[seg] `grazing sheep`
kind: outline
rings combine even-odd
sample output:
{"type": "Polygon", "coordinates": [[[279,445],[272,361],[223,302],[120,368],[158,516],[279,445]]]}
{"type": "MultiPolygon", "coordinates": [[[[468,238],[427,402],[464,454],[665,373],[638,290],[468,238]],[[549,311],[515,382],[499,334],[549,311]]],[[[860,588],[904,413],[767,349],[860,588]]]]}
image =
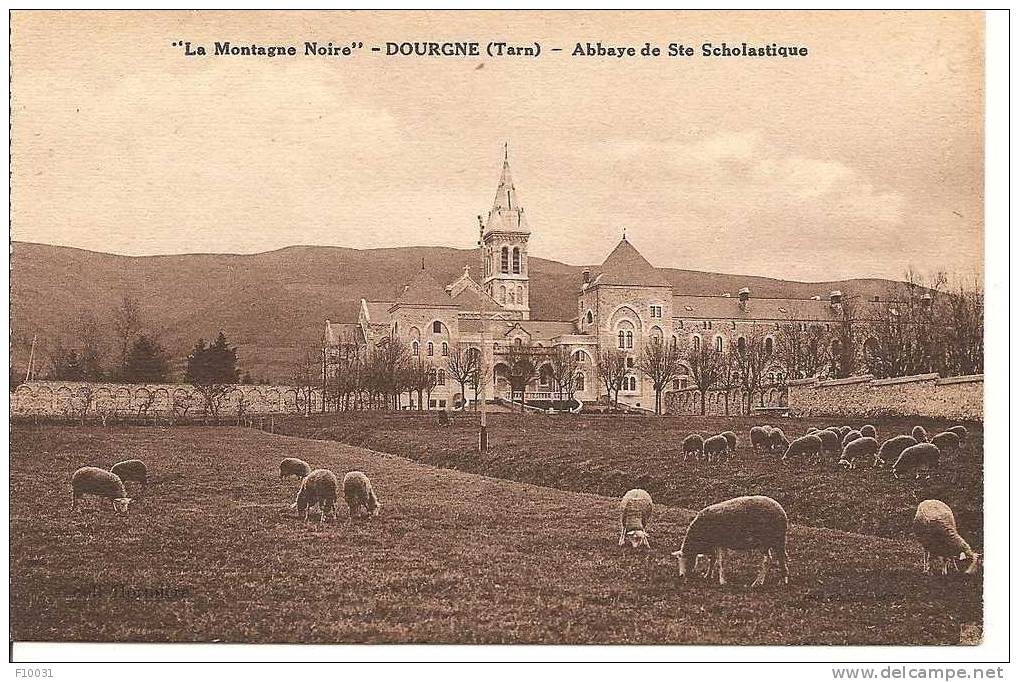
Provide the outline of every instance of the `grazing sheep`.
{"type": "Polygon", "coordinates": [[[819,431],[819,429],[815,427],[809,427],[806,432],[806,435],[812,434],[818,431],[819,431]]]}
{"type": "Polygon", "coordinates": [[[870,424],[866,424],[859,429],[860,432],[864,437],[868,437],[876,439],[877,435],[876,428],[870,424]]]}
{"type": "Polygon", "coordinates": [[[857,430],[852,430],[847,433],[843,435],[842,442],[842,448],[844,449],[847,444],[857,439],[862,437],[862,433],[857,430]]]}
{"type": "Polygon", "coordinates": [[[958,533],[954,515],[950,507],[940,500],[929,499],[919,503],[912,525],[912,532],[923,547],[923,552],[921,564],[925,574],[931,574],[931,556],[939,557],[942,561],[942,575],[947,574],[949,563],[955,564],[955,560],[968,560],[970,565],[964,570],[966,574],[975,574],[979,569],[981,558],[958,533]]]}
{"type": "Polygon", "coordinates": [[[144,488],[147,484],[147,469],[145,464],[141,460],[135,459],[118,462],[111,467],[110,472],[118,476],[123,482],[132,481],[139,482],[144,488]]]}
{"type": "Polygon", "coordinates": [[[750,429],[749,435],[752,448],[756,451],[759,449],[766,450],[770,449],[770,434],[772,430],[770,426],[755,426],[750,429]]]}
{"type": "Polygon", "coordinates": [[[958,436],[961,442],[965,441],[968,435],[968,431],[965,426],[959,425],[949,427],[947,431],[954,433],[958,436]]]}
{"type": "Polygon", "coordinates": [[[927,431],[921,425],[917,425],[912,428],[911,435],[920,443],[929,442],[929,437],[927,431]]]}
{"type": "Polygon", "coordinates": [[[649,549],[648,535],[645,529],[646,524],[650,521],[653,510],[653,502],[649,493],[642,489],[631,489],[623,496],[620,506],[620,534],[618,542],[620,547],[624,546],[628,541],[633,549],[641,547],[649,549]]]}
{"type": "Polygon", "coordinates": [[[309,475],[312,470],[310,465],[301,459],[288,457],[283,459],[280,463],[280,476],[281,482],[287,476],[295,476],[302,479],[309,475]]]}
{"type": "Polygon", "coordinates": [[[843,449],[839,465],[846,466],[852,469],[857,468],[857,461],[866,458],[872,458],[876,456],[879,450],[879,446],[877,440],[872,437],[864,436],[848,442],[843,449]]]}
{"type": "Polygon", "coordinates": [[[703,444],[703,452],[708,462],[716,461],[724,454],[728,447],[728,441],[721,435],[715,435],[705,440],[703,444]]]}
{"type": "Polygon", "coordinates": [[[363,516],[369,519],[378,516],[381,506],[374,492],[370,479],[361,471],[347,472],[343,479],[343,492],[344,498],[349,508],[349,513],[352,520],[363,516]]]}
{"type": "Polygon", "coordinates": [[[927,479],[931,474],[931,469],[937,468],[940,457],[940,452],[937,446],[930,443],[922,442],[904,449],[893,465],[892,471],[895,478],[899,478],[901,474],[905,474],[915,470],[916,474],[915,478],[919,478],[921,469],[925,470],[927,479]]]}
{"type": "Polygon", "coordinates": [[[961,444],[961,439],[955,432],[945,431],[932,436],[930,442],[938,447],[940,451],[947,455],[951,452],[959,449],[961,444]]]}
{"type": "Polygon", "coordinates": [[[704,447],[704,438],[699,434],[695,433],[689,435],[682,441],[682,445],[684,456],[684,461],[687,461],[690,455],[693,454],[695,459],[703,457],[704,447]]]}
{"type": "Polygon", "coordinates": [[[789,445],[789,441],[781,428],[775,427],[769,432],[769,452],[784,451],[789,445]]]}
{"type": "Polygon", "coordinates": [[[822,446],[822,451],[834,454],[841,452],[841,440],[838,434],[834,430],[826,429],[811,434],[820,439],[822,446]]]}
{"type": "Polygon", "coordinates": [[[738,446],[739,441],[736,433],[732,431],[725,431],[720,434],[727,442],[727,449],[730,456],[733,456],[738,446]]]}
{"type": "Polygon", "coordinates": [[[821,450],[823,445],[822,440],[816,433],[802,436],[793,440],[786,449],[782,457],[783,462],[793,456],[809,455],[819,459],[821,450]]]}
{"type": "Polygon", "coordinates": [[[879,467],[890,461],[894,462],[906,448],[916,445],[918,442],[915,438],[909,435],[899,435],[886,440],[881,446],[878,453],[875,458],[874,466],[879,467]]]}
{"type": "Polygon", "coordinates": [[[128,496],[122,480],[118,475],[100,468],[88,466],[80,468],[74,472],[71,478],[72,492],[72,512],[76,509],[79,500],[86,494],[110,499],[115,513],[120,514],[126,514],[128,506],[132,499],[128,496]]]}
{"type": "Polygon", "coordinates": [[[851,426],[843,426],[837,427],[836,431],[837,430],[841,438],[845,438],[846,435],[854,430],[851,426]]]}
{"type": "Polygon", "coordinates": [[[690,524],[680,550],[672,554],[680,559],[680,577],[692,574],[698,554],[708,556],[707,578],[717,571],[719,584],[726,584],[723,556],[723,549],[760,549],[764,554],[761,569],[751,586],[755,587],[764,586],[772,559],[777,560],[783,582],[788,584],[788,559],[786,551],[786,537],[788,526],[788,518],[782,506],[773,499],[763,496],[746,496],[732,499],[709,506],[701,510],[690,524]]]}
{"type": "Polygon", "coordinates": [[[291,507],[297,509],[298,515],[307,521],[309,507],[317,504],[321,511],[319,523],[323,523],[328,515],[332,515],[335,521],[336,515],[335,510],[338,488],[337,476],[331,471],[324,469],[315,469],[303,479],[295,504],[291,507]]]}

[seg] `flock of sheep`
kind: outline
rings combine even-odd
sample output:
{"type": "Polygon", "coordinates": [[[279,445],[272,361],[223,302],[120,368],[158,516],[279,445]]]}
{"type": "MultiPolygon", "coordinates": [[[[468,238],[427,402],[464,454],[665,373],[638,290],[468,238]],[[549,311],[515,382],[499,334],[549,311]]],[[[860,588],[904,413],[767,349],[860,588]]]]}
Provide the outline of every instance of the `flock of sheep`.
{"type": "MultiPolygon", "coordinates": [[[[761,567],[752,587],[764,586],[773,562],[777,562],[781,581],[788,584],[788,557],[786,547],[788,517],[780,504],[770,497],[755,495],[734,498],[708,506],[699,512],[689,526],[680,550],[672,553],[680,560],[680,576],[694,575],[700,558],[707,559],[702,576],[726,584],[723,550],[760,550],[763,554],[761,567]]],[[[911,435],[894,435],[879,446],[875,426],[866,425],[857,430],[847,426],[820,429],[812,428],[804,435],[790,441],[779,427],[755,426],[749,432],[753,450],[775,454],[782,452],[782,462],[798,457],[811,458],[817,463],[823,463],[828,455],[839,455],[838,465],[854,469],[861,460],[873,458],[873,467],[880,467],[893,460],[891,469],[895,477],[915,471],[918,479],[922,469],[928,475],[939,463],[942,452],[958,451],[967,434],[965,426],[956,426],[931,438],[922,426],[914,426],[911,435]]],[[[958,562],[965,561],[964,573],[973,574],[979,570],[981,558],[959,534],[952,509],[940,500],[929,499],[919,503],[912,522],[912,532],[923,548],[921,566],[926,575],[934,571],[933,558],[940,559],[940,573],[947,574],[950,567],[960,570],[958,562]]],[[[642,489],[632,489],[621,500],[619,546],[650,549],[646,526],[652,516],[653,504],[650,494],[642,489]]],[[[727,431],[707,438],[695,433],[685,437],[682,446],[685,461],[692,456],[707,462],[718,462],[734,456],[739,439],[733,431],[727,431]]]]}
{"type": "MultiPolygon", "coordinates": [[[[752,587],[764,586],[773,562],[777,562],[781,582],[789,583],[787,546],[788,518],[781,504],[769,497],[756,495],[733,498],[702,509],[690,523],[680,550],[672,553],[680,560],[679,576],[693,576],[702,557],[706,562],[702,576],[726,584],[723,550],[760,550],[763,554],[761,567],[752,587]]],[[[754,426],[749,434],[753,450],[775,454],[782,450],[782,461],[804,456],[822,463],[827,455],[839,453],[839,465],[855,469],[858,461],[871,457],[876,468],[895,458],[891,468],[894,475],[924,470],[928,473],[938,465],[941,451],[958,450],[968,434],[964,426],[956,426],[929,439],[923,427],[915,426],[910,435],[896,435],[878,445],[876,429],[868,424],[857,430],[847,426],[811,430],[790,442],[780,428],[754,426]]],[[[977,572],[981,558],[958,533],[953,511],[943,501],[928,499],[918,505],[911,529],[923,548],[922,567],[925,573],[933,572],[932,558],[939,558],[942,575],[965,560],[967,575],[977,572]]],[[[115,513],[125,514],[132,499],[127,493],[125,481],[148,484],[147,468],[141,460],[133,459],[116,463],[109,471],[96,467],[81,467],[71,477],[74,510],[85,493],[110,500],[115,513]]],[[[310,507],[319,507],[319,523],[337,518],[336,505],[341,486],[334,472],[327,469],[312,469],[308,462],[295,458],[284,458],[279,467],[280,481],[294,475],[302,481],[292,509],[307,522],[310,507]]],[[[642,489],[629,490],[621,500],[619,545],[651,550],[646,530],[654,508],[650,493],[642,489]]],[[[382,509],[369,478],[361,471],[346,472],[342,480],[342,491],[351,520],[376,517],[382,509]]],[[[729,431],[706,438],[693,433],[683,441],[684,460],[691,455],[712,463],[734,456],[739,440],[734,432],[729,431]]]]}
{"type": "MultiPolygon", "coordinates": [[[[147,466],[140,460],[134,459],[116,463],[110,470],[90,466],[82,467],[75,471],[71,478],[72,494],[72,512],[76,509],[81,498],[87,494],[110,500],[115,514],[125,514],[133,498],[128,496],[125,481],[138,482],[144,488],[148,482],[147,466]]],[[[321,525],[330,515],[335,522],[337,517],[336,506],[340,485],[335,473],[327,469],[312,469],[308,462],[295,458],[284,458],[280,464],[280,481],[285,480],[289,476],[296,476],[302,481],[295,501],[289,509],[296,511],[299,517],[307,521],[309,508],[317,506],[320,510],[319,521],[321,525]]],[[[351,520],[362,518],[370,519],[378,515],[381,507],[369,478],[362,471],[352,471],[345,474],[342,480],[342,491],[344,500],[348,506],[351,520]]]]}

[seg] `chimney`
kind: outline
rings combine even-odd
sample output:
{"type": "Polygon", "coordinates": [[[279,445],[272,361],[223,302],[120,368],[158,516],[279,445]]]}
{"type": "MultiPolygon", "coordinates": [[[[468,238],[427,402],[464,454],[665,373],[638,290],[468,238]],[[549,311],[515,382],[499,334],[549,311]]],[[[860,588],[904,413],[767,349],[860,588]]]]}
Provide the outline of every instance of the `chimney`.
{"type": "Polygon", "coordinates": [[[830,304],[833,306],[841,304],[842,300],[842,292],[839,290],[835,290],[830,292],[829,297],[830,304]]]}
{"type": "Polygon", "coordinates": [[[749,300],[750,296],[750,288],[745,287],[740,289],[738,293],[739,299],[741,303],[745,303],[749,300]]]}
{"type": "Polygon", "coordinates": [[[933,299],[932,295],[930,293],[926,293],[921,296],[921,302],[925,307],[929,307],[932,303],[933,299]]]}
{"type": "Polygon", "coordinates": [[[721,294],[722,297],[727,298],[731,298],[731,293],[729,292],[725,292],[721,294]]]}
{"type": "Polygon", "coordinates": [[[880,302],[880,296],[878,295],[873,295],[872,300],[872,302],[880,302]]]}
{"type": "Polygon", "coordinates": [[[822,298],[818,295],[816,295],[811,297],[811,300],[820,301],[821,299],[822,298]]]}
{"type": "Polygon", "coordinates": [[[585,268],[583,271],[583,283],[586,284],[590,283],[591,279],[591,272],[590,270],[585,268]]]}

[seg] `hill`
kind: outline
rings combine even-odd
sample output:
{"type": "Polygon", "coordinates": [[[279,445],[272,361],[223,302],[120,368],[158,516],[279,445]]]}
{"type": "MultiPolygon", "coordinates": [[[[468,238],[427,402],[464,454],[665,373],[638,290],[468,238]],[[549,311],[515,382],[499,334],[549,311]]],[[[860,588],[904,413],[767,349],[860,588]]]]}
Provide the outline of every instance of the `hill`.
{"type": "MultiPolygon", "coordinates": [[[[251,255],[203,254],[131,257],[28,242],[11,243],[11,298],[12,370],[25,371],[32,334],[39,335],[37,351],[46,367],[46,352],[60,340],[71,345],[75,319],[86,313],[106,322],[126,294],[137,299],[149,331],[156,333],[178,364],[199,337],[212,338],[221,329],[239,349],[242,367],[258,377],[283,380],[301,348],[318,345],[325,320],[355,320],[360,298],[390,299],[424,262],[438,281],[447,283],[461,274],[464,264],[477,264],[476,251],[439,247],[410,247],[362,250],[338,247],[297,246],[251,255]]],[[[759,277],[662,268],[677,292],[706,295],[733,292],[748,285],[756,296],[805,298],[837,289],[865,296],[886,295],[896,283],[878,278],[809,283],[759,277]]],[[[530,257],[532,318],[539,319],[570,319],[575,316],[576,296],[584,267],[530,257]]]]}

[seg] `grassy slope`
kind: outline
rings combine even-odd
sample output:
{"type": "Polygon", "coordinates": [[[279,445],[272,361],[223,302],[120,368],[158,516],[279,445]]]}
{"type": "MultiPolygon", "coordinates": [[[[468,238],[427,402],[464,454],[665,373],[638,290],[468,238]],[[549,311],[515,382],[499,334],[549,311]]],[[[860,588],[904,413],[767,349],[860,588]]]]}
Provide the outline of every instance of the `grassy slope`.
{"type": "MultiPolygon", "coordinates": [[[[14,428],[11,441],[11,637],[20,640],[331,642],[784,643],[788,644],[957,643],[959,624],[981,622],[979,582],[967,578],[931,579],[918,573],[916,547],[910,543],[798,526],[791,531],[792,585],[753,593],[738,585],[723,588],[698,582],[679,584],[669,552],[679,545],[691,512],[660,506],[651,527],[654,552],[644,555],[621,553],[615,545],[616,500],[445,470],[340,444],[269,435],[243,429],[14,428]],[[359,468],[371,475],[385,507],[376,523],[352,527],[346,523],[309,528],[279,512],[291,499],[296,483],[280,485],[276,467],[283,456],[298,456],[338,472],[359,468]],[[158,482],[125,520],[104,512],[69,515],[69,475],[81,464],[103,465],[136,455],[146,460],[158,482]],[[187,588],[190,599],[143,600],[74,596],[94,583],[134,588],[187,588]]],[[[754,568],[744,560],[733,578],[747,582],[754,568]]]]}
{"type": "MultiPolygon", "coordinates": [[[[617,497],[636,484],[649,489],[657,502],[694,509],[739,495],[766,494],[781,502],[794,522],[886,537],[903,537],[918,503],[925,498],[942,499],[953,508],[963,534],[977,547],[982,547],[983,506],[982,425],[969,423],[970,436],[964,456],[946,464],[931,481],[895,481],[887,470],[861,468],[854,471],[801,465],[783,466],[776,458],[750,453],[748,430],[764,418],[711,417],[629,418],[563,415],[549,416],[490,415],[490,452],[482,458],[476,451],[478,425],[474,415],[457,416],[450,428],[439,427],[432,415],[351,414],[290,419],[286,433],[335,440],[408,457],[438,466],[457,468],[514,480],[617,497]],[[711,434],[733,429],[741,439],[739,460],[722,466],[682,461],[678,446],[689,432],[711,434]]],[[[947,427],[949,423],[924,419],[874,419],[881,440],[898,433],[908,433],[915,423],[922,423],[932,434],[947,427]]],[[[808,427],[826,425],[818,419],[771,419],[791,437],[804,433],[808,427]]]]}

